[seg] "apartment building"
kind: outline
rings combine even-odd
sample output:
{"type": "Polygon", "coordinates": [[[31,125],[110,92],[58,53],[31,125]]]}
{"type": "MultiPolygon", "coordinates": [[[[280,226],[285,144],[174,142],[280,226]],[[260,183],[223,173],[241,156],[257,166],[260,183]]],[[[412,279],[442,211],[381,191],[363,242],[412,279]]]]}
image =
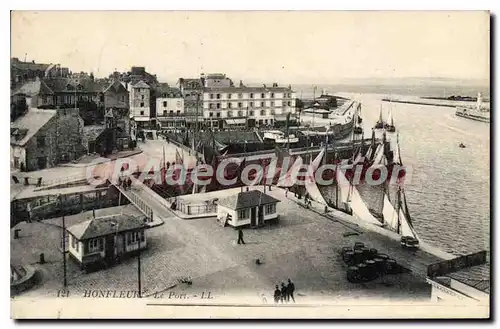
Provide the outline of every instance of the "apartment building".
{"type": "Polygon", "coordinates": [[[239,125],[246,124],[247,117],[249,127],[258,126],[273,125],[276,120],[282,120],[288,113],[295,114],[295,103],[296,93],[289,87],[279,87],[276,83],[271,87],[264,86],[257,87],[243,86],[241,83],[239,87],[228,87],[204,88],[202,100],[202,105],[204,118],[210,126],[222,128],[234,125],[239,125]]]}

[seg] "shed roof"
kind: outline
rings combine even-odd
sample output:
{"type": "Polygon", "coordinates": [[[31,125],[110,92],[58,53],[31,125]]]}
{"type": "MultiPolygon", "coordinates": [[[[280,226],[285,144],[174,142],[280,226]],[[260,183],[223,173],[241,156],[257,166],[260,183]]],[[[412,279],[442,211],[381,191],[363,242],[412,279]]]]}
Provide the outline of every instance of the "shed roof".
{"type": "Polygon", "coordinates": [[[97,218],[93,218],[69,227],[67,230],[79,240],[85,240],[109,235],[132,230],[140,229],[145,227],[144,221],[137,217],[123,214],[115,215],[97,218]]]}
{"type": "Polygon", "coordinates": [[[253,191],[239,192],[238,194],[219,200],[219,204],[225,207],[235,210],[243,209],[266,205],[280,202],[281,201],[273,197],[258,190],[251,190],[253,191]]]}

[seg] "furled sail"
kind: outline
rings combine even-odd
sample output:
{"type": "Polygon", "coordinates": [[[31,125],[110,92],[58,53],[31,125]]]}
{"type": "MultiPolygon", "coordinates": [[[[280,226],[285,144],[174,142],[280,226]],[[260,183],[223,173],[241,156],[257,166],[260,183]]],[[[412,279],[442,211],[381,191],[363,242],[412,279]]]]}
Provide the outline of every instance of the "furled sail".
{"type": "Polygon", "coordinates": [[[307,176],[305,179],[305,187],[307,192],[311,198],[313,200],[322,204],[327,205],[327,203],[320,191],[315,180],[314,176],[322,161],[324,157],[326,151],[326,147],[324,147],[310,165],[307,176]]]}
{"type": "Polygon", "coordinates": [[[326,147],[323,147],[319,154],[317,156],[311,163],[310,165],[313,173],[316,172],[322,161],[324,157],[324,155],[326,151],[326,147]]]}
{"type": "Polygon", "coordinates": [[[393,110],[389,109],[388,119],[388,123],[389,125],[393,125],[393,120],[392,111],[393,110]]]}
{"type": "Polygon", "coordinates": [[[384,222],[393,230],[397,232],[398,228],[398,214],[396,210],[395,210],[388,197],[387,194],[384,194],[383,214],[384,222]]]}
{"type": "Polygon", "coordinates": [[[346,203],[352,210],[354,215],[363,221],[377,225],[381,224],[370,212],[367,206],[361,197],[355,186],[349,183],[344,174],[339,170],[337,173],[339,188],[341,191],[341,201],[346,203]]]}
{"type": "Polygon", "coordinates": [[[370,146],[367,151],[365,155],[366,158],[369,159],[371,158],[373,151],[373,149],[371,145],[370,146]]]}
{"type": "Polygon", "coordinates": [[[381,105],[380,110],[378,122],[383,122],[382,111],[382,107],[381,105]]]}
{"type": "Polygon", "coordinates": [[[384,156],[384,148],[383,144],[379,144],[376,150],[373,162],[375,164],[381,164],[384,156]]]}
{"type": "Polygon", "coordinates": [[[402,209],[399,210],[401,225],[401,235],[404,236],[410,236],[416,239],[417,240],[419,240],[419,238],[411,224],[408,221],[402,209]]]}
{"type": "Polygon", "coordinates": [[[286,173],[286,174],[280,176],[280,177],[277,184],[278,187],[290,187],[294,185],[295,185],[297,179],[297,175],[303,163],[303,161],[302,157],[298,156],[294,163],[291,167],[286,173]]]}

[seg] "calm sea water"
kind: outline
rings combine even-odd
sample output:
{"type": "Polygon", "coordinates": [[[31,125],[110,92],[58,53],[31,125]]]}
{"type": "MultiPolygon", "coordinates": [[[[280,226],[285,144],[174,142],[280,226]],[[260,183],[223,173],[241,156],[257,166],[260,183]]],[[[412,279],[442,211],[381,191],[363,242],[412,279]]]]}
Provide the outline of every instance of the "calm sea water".
{"type": "MultiPolygon", "coordinates": [[[[413,171],[411,182],[406,183],[406,192],[409,209],[412,216],[414,226],[420,238],[450,252],[457,254],[474,252],[485,249],[489,251],[490,223],[490,124],[455,117],[453,108],[390,103],[381,102],[382,95],[372,94],[342,94],[362,101],[362,115],[364,119],[365,131],[370,131],[378,116],[381,103],[385,113],[390,106],[399,135],[403,164],[411,167],[413,171]],[[466,145],[465,149],[457,147],[461,141],[466,145]]],[[[382,189],[368,186],[362,186],[358,189],[370,208],[381,211],[382,189]]]]}

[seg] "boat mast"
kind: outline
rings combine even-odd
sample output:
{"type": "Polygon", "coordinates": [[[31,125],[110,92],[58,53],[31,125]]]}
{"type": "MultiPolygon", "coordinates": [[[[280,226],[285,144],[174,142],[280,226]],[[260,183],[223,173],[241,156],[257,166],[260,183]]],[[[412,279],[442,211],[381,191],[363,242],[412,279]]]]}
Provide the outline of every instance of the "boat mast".
{"type": "Polygon", "coordinates": [[[397,201],[398,199],[397,216],[398,222],[397,229],[397,233],[400,234],[401,234],[401,220],[400,216],[401,200],[401,190],[399,186],[398,189],[397,196],[398,194],[397,201]]]}

